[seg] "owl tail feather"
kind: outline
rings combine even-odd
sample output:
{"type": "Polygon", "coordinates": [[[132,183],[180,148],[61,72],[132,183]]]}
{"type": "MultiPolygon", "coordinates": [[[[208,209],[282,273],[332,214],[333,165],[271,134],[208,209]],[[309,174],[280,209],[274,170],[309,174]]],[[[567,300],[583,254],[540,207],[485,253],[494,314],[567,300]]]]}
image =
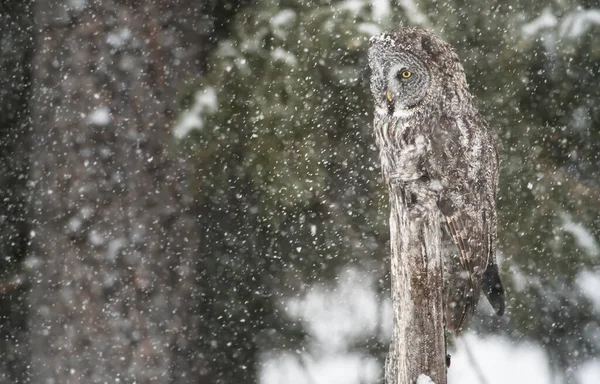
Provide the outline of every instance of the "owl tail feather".
{"type": "Polygon", "coordinates": [[[483,275],[482,287],[485,295],[498,316],[502,316],[505,310],[505,295],[503,285],[499,273],[497,264],[489,264],[486,269],[483,275]]]}

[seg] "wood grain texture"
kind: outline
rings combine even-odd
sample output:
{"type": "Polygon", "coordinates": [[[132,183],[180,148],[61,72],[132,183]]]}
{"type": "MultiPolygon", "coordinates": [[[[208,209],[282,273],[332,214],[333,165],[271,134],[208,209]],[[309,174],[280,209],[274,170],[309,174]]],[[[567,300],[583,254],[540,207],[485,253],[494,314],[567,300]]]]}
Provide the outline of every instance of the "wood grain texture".
{"type": "Polygon", "coordinates": [[[433,209],[420,216],[419,220],[411,219],[403,188],[392,182],[389,186],[390,199],[391,267],[394,322],[392,342],[386,366],[386,383],[402,384],[415,383],[419,374],[425,374],[432,378],[436,384],[446,383],[445,347],[443,315],[444,311],[443,300],[443,267],[441,251],[440,226],[439,212],[433,209]]]}

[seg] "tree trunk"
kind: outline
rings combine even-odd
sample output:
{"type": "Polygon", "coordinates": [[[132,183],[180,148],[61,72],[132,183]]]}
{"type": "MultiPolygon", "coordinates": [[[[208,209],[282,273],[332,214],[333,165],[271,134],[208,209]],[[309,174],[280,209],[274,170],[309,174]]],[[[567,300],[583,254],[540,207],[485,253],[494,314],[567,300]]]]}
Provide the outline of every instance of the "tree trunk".
{"type": "Polygon", "coordinates": [[[82,2],[51,0],[35,2],[36,50],[33,60],[32,134],[33,142],[30,185],[33,189],[31,207],[31,243],[28,264],[31,268],[30,317],[31,383],[189,383],[212,382],[209,363],[198,346],[205,331],[197,304],[204,291],[195,272],[205,270],[197,256],[198,229],[186,188],[185,163],[177,159],[169,147],[179,91],[200,74],[204,34],[198,2],[193,0],[104,1],[82,2]]]}
{"type": "Polygon", "coordinates": [[[30,90],[30,58],[33,47],[32,38],[30,0],[3,0],[0,5],[0,196],[0,264],[0,383],[25,382],[28,363],[27,320],[27,287],[21,273],[22,262],[25,255],[29,238],[25,211],[29,139],[28,133],[30,120],[28,113],[30,90]]]}
{"type": "Polygon", "coordinates": [[[391,384],[414,384],[422,373],[428,376],[437,384],[446,384],[445,343],[443,316],[443,268],[441,252],[440,223],[439,213],[433,209],[415,219],[410,217],[402,187],[392,181],[389,185],[390,202],[391,264],[393,310],[394,316],[392,341],[386,367],[386,383],[391,384]]]}

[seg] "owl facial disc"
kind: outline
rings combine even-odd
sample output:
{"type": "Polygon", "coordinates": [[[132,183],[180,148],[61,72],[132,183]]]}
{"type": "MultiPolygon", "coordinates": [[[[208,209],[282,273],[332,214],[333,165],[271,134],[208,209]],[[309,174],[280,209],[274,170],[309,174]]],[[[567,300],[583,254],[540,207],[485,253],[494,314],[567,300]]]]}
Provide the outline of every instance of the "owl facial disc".
{"type": "Polygon", "coordinates": [[[418,57],[393,45],[390,39],[371,39],[371,45],[369,49],[369,63],[371,70],[371,89],[375,102],[375,108],[377,113],[398,117],[410,116],[423,101],[430,87],[431,79],[429,71],[418,57]]]}

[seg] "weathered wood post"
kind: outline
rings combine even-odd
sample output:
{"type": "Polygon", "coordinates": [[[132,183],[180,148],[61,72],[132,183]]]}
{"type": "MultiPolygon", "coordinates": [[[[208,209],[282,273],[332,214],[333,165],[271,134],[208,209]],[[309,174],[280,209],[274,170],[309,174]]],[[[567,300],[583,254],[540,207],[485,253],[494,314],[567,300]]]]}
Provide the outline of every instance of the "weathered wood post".
{"type": "Polygon", "coordinates": [[[393,311],[393,333],[389,355],[386,364],[386,383],[391,384],[413,384],[421,374],[429,376],[436,384],[446,384],[445,346],[443,316],[443,267],[441,255],[440,224],[439,212],[433,210],[428,212],[418,221],[410,219],[405,196],[402,187],[393,181],[388,180],[390,202],[391,268],[393,311]]]}

